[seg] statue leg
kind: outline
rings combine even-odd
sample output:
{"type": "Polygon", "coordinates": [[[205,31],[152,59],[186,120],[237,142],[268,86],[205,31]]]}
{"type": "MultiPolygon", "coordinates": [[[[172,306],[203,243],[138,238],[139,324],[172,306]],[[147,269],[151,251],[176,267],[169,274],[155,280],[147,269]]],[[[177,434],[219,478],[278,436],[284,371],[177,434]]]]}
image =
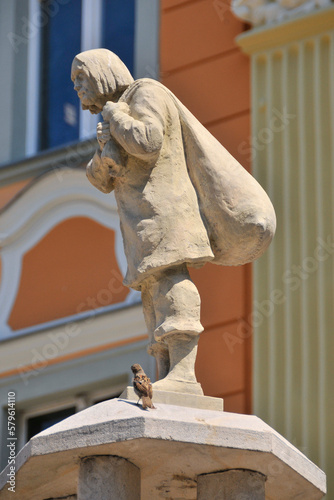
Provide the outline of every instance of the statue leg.
{"type": "Polygon", "coordinates": [[[151,290],[154,278],[149,278],[144,281],[141,287],[141,292],[144,317],[148,331],[149,337],[149,344],[147,350],[149,354],[155,357],[157,365],[159,379],[164,377],[168,374],[170,365],[168,347],[164,342],[155,340],[154,333],[156,326],[156,320],[151,290]]]}
{"type": "Polygon", "coordinates": [[[200,320],[200,297],[196,287],[190,278],[186,264],[161,272],[151,284],[152,299],[155,315],[156,327],[154,333],[155,340],[159,343],[163,341],[168,347],[170,362],[170,367],[168,375],[154,384],[153,387],[158,390],[198,394],[202,395],[203,391],[195,376],[195,364],[199,335],[203,330],[200,320]]]}

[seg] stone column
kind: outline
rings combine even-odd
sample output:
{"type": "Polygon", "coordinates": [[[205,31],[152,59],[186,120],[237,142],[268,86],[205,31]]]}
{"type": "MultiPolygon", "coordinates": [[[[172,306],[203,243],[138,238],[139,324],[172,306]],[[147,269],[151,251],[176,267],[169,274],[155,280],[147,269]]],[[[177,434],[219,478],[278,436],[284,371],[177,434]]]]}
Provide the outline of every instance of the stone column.
{"type": "Polygon", "coordinates": [[[79,472],[78,493],[78,500],[140,500],[140,492],[141,488],[140,475],[140,469],[130,462],[120,457],[114,456],[93,456],[82,459],[79,472]]]}
{"type": "Polygon", "coordinates": [[[209,498],[213,500],[265,500],[265,482],[266,478],[263,474],[248,470],[237,469],[214,473],[205,474],[198,476],[198,500],[206,500],[209,498]]]}

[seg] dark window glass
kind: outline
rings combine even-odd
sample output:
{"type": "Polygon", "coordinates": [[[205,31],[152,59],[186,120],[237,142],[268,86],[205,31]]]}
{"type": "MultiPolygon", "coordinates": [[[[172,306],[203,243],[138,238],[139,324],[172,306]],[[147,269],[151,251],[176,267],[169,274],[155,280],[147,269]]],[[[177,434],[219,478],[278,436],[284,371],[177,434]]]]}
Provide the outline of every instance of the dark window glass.
{"type": "Polygon", "coordinates": [[[31,418],[27,422],[27,440],[28,440],[35,435],[44,430],[66,418],[72,415],[76,412],[76,408],[74,407],[69,408],[31,418]]]}
{"type": "Polygon", "coordinates": [[[52,11],[53,0],[48,0],[40,7],[46,12],[50,12],[42,31],[42,62],[41,129],[40,134],[41,140],[40,149],[51,148],[75,140],[79,137],[79,100],[73,88],[73,84],[70,78],[71,66],[72,61],[76,54],[80,52],[81,44],[81,0],[70,0],[63,3],[57,3],[57,9],[52,11]],[[50,3],[50,10],[46,7],[50,3]]]}
{"type": "Polygon", "coordinates": [[[128,68],[133,75],[134,63],[134,37],[135,15],[135,0],[104,0],[103,5],[103,41],[102,46],[116,53],[128,68]]]}

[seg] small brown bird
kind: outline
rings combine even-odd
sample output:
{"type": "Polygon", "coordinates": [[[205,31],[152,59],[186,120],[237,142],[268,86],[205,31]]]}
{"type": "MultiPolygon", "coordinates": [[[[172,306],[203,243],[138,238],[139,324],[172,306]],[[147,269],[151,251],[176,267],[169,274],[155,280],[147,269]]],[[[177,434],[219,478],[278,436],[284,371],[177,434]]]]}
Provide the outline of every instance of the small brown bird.
{"type": "Polygon", "coordinates": [[[140,399],[142,399],[142,405],[143,409],[150,408],[155,409],[154,404],[153,406],[152,399],[153,393],[152,384],[150,380],[147,376],[142,368],[139,364],[135,364],[130,367],[134,375],[133,382],[134,391],[139,398],[137,404],[138,404],[140,399]]]}

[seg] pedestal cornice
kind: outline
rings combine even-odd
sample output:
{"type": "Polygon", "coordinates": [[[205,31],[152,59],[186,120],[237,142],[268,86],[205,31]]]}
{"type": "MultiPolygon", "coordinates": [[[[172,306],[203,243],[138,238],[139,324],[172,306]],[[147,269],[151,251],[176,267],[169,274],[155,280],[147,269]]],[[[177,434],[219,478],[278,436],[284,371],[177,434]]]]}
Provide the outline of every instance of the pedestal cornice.
{"type": "MultiPolygon", "coordinates": [[[[325,474],[298,450],[261,420],[252,416],[158,404],[156,410],[145,411],[134,403],[118,400],[111,400],[99,404],[70,417],[37,435],[22,449],[17,458],[17,496],[22,500],[54,498],[75,494],[80,459],[87,456],[110,455],[122,457],[140,468],[142,480],[142,498],[153,498],[157,491],[168,490],[173,498],[173,490],[178,491],[183,481],[195,487],[198,475],[231,469],[244,469],[256,471],[266,476],[266,494],[268,498],[289,500],[298,497],[310,500],[322,498],[326,488],[325,474]]],[[[0,477],[1,499],[12,498],[6,487],[6,468],[0,477]]]]}

